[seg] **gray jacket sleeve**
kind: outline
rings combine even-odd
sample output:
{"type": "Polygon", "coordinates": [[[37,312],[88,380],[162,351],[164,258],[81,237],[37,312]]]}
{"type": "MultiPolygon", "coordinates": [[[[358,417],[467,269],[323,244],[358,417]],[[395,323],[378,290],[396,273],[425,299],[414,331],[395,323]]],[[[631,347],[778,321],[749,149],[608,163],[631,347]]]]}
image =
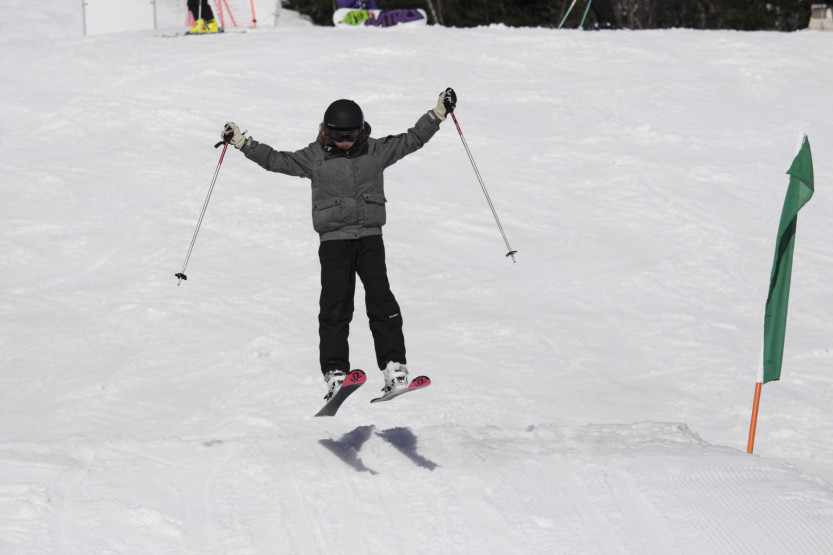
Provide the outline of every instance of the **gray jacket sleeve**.
{"type": "Polygon", "coordinates": [[[267,145],[249,138],[240,151],[249,159],[257,163],[266,170],[281,173],[288,175],[307,178],[311,177],[314,160],[314,153],[313,149],[314,143],[300,150],[293,152],[278,151],[267,145]]]}
{"type": "Polygon", "coordinates": [[[422,147],[438,131],[441,122],[432,109],[419,118],[414,127],[410,128],[406,133],[385,137],[377,140],[378,155],[384,167],[390,166],[405,156],[414,152],[422,147]]]}

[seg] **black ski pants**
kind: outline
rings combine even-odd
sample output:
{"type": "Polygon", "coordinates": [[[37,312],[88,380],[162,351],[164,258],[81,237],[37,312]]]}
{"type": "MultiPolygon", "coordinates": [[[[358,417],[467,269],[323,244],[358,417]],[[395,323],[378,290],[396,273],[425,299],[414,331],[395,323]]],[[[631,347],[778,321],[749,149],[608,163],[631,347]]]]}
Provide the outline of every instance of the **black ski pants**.
{"type": "Polygon", "coordinates": [[[381,236],[372,236],[354,240],[338,240],[321,242],[319,249],[319,257],[321,265],[321,287],[319,320],[320,356],[322,373],[332,370],[350,371],[348,336],[350,324],[353,316],[356,276],[360,278],[365,290],[365,306],[374,343],[378,367],[382,370],[390,360],[406,364],[404,338],[402,328],[403,322],[399,306],[390,288],[386,270],[384,242],[381,236]]]}
{"type": "Polygon", "coordinates": [[[591,5],[599,24],[609,23],[610,24],[616,24],[616,19],[614,10],[612,5],[611,0],[594,0],[591,5]]]}
{"type": "Polygon", "coordinates": [[[187,6],[196,21],[201,15],[204,20],[207,21],[214,19],[214,15],[212,9],[207,0],[188,0],[187,6]],[[200,10],[200,3],[201,5],[201,13],[200,10]]]}

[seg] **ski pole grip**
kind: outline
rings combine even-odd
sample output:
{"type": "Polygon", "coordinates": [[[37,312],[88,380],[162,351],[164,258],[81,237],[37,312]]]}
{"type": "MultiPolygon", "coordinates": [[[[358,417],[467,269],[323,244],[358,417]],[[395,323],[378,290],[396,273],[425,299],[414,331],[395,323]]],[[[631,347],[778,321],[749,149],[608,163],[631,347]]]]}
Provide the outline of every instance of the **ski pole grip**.
{"type": "MultiPolygon", "coordinates": [[[[225,136],[224,135],[223,140],[214,145],[214,148],[217,148],[222,145],[230,142],[232,138],[232,134],[229,134],[225,136]]],[[[246,135],[248,131],[247,130],[242,132],[242,135],[246,135]]]]}
{"type": "Polygon", "coordinates": [[[457,98],[456,94],[452,88],[448,87],[445,91],[446,97],[444,100],[444,105],[448,113],[454,112],[456,105],[457,98]]]}

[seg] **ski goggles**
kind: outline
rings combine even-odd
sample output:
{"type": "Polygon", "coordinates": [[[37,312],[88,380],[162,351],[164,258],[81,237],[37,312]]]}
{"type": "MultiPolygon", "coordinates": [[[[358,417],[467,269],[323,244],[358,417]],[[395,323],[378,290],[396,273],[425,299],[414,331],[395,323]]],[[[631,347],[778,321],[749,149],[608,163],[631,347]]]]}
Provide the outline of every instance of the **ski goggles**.
{"type": "Polygon", "coordinates": [[[333,142],[355,142],[359,136],[363,128],[364,127],[351,130],[338,130],[330,129],[325,127],[327,134],[333,142]]]}

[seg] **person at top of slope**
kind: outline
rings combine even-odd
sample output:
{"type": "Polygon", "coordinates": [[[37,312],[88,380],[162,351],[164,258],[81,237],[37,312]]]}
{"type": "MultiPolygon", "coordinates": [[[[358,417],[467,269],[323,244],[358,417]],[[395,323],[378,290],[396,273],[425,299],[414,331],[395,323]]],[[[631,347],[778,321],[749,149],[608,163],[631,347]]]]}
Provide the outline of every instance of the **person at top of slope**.
{"type": "Polygon", "coordinates": [[[379,368],[383,371],[385,393],[408,387],[408,375],[402,313],[389,285],[382,232],[386,219],[383,173],[386,168],[419,149],[432,138],[456,104],[456,94],[450,88],[440,93],[436,106],[428,111],[405,133],[375,139],[360,107],[354,100],[342,99],[332,102],[326,110],[315,141],[304,148],[293,152],[277,150],[242,134],[235,122],[226,123],[221,137],[266,170],[310,179],[312,192],[312,223],[320,238],[318,253],[321,271],[321,288],[319,306],[319,351],[320,367],[327,385],[327,401],[339,390],[347,373],[351,370],[348,341],[349,325],[353,317],[356,276],[360,277],[365,290],[365,303],[379,368]]]}

